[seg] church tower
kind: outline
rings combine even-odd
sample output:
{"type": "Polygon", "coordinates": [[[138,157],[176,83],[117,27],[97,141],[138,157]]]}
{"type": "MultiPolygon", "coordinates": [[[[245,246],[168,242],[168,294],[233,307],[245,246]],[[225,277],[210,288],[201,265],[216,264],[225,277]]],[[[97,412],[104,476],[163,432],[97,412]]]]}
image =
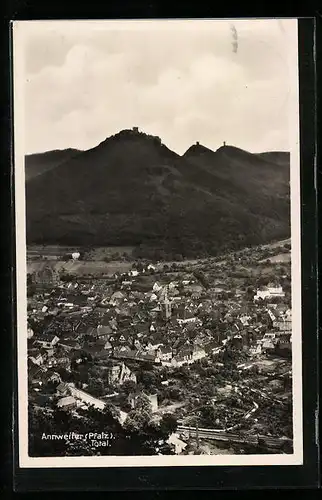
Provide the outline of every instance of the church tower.
{"type": "Polygon", "coordinates": [[[168,320],[172,317],[171,316],[172,310],[171,303],[168,297],[168,286],[166,286],[163,291],[162,310],[163,315],[167,321],[168,320]]]}

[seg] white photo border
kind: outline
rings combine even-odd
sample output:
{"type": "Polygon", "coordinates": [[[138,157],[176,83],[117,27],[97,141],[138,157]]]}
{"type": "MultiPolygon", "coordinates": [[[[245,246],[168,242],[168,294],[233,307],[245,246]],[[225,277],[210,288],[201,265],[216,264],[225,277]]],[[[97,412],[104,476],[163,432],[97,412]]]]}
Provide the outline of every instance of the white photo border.
{"type": "MultiPolygon", "coordinates": [[[[27,308],[26,279],[27,275],[26,246],[25,171],[24,173],[25,138],[24,93],[25,79],[24,42],[29,31],[41,25],[56,23],[65,23],[77,30],[78,23],[97,23],[97,27],[103,23],[105,30],[112,21],[114,30],[118,25],[133,29],[153,29],[152,24],[156,22],[163,24],[164,29],[175,23],[186,23],[188,20],[101,21],[16,21],[12,22],[13,40],[14,162],[15,215],[16,235],[16,279],[18,394],[18,434],[19,468],[65,468],[74,467],[78,468],[143,467],[211,466],[303,465],[302,373],[302,325],[301,290],[301,196],[300,173],[299,104],[298,39],[298,19],[282,19],[288,37],[289,49],[289,66],[291,81],[289,101],[289,128],[291,149],[290,153],[291,225],[292,307],[292,363],[293,385],[293,454],[242,455],[160,456],[102,456],[80,457],[29,457],[28,452],[28,394],[27,371],[27,308]]],[[[198,20],[193,23],[211,22],[220,20],[198,20]]]]}

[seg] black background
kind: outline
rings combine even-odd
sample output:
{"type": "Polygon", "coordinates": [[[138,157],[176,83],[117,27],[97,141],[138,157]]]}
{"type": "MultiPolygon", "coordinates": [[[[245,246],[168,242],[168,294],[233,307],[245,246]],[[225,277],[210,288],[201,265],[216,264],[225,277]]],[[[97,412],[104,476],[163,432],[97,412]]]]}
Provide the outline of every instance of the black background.
{"type": "MultiPolygon", "coordinates": [[[[10,19],[116,18],[199,17],[238,17],[237,13],[223,13],[218,9],[202,8],[200,2],[192,4],[186,3],[184,9],[172,8],[170,12],[153,2],[144,6],[142,2],[133,4],[117,2],[111,5],[78,4],[76,10],[74,5],[66,2],[48,4],[44,2],[6,1],[1,34],[2,47],[1,58],[4,80],[4,89],[1,93],[1,213],[2,217],[1,246],[1,305],[2,333],[0,350],[2,373],[1,396],[0,413],[4,419],[1,429],[4,452],[0,471],[3,494],[12,491],[39,491],[150,490],[219,489],[318,488],[318,471],[315,412],[317,408],[318,370],[318,346],[317,269],[318,251],[317,188],[321,180],[321,170],[319,166],[319,149],[317,143],[319,118],[315,114],[321,102],[317,95],[320,79],[316,80],[316,73],[314,61],[314,43],[317,48],[317,65],[321,67],[321,34],[314,35],[314,25],[321,27],[321,17],[300,19],[299,24],[300,123],[301,155],[302,253],[303,359],[303,400],[304,466],[186,467],[92,469],[19,469],[16,417],[16,399],[15,306],[15,281],[14,198],[11,165],[13,124],[12,119],[11,69],[9,23],[10,19]],[[15,408],[12,413],[12,389],[14,393],[15,408]],[[318,154],[316,170],[314,166],[314,156],[318,154]]],[[[283,3],[279,10],[267,14],[250,12],[244,5],[242,17],[275,17],[309,15],[308,12],[287,13],[287,4],[283,3]]]]}

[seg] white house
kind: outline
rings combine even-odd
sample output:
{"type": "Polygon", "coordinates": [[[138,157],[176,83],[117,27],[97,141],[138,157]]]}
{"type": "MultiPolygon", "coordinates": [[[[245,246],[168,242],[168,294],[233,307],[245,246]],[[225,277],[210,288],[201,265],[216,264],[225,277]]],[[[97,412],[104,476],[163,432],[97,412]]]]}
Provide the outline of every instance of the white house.
{"type": "Polygon", "coordinates": [[[171,347],[167,346],[160,346],[159,350],[158,351],[158,356],[162,363],[163,362],[171,361],[172,357],[172,351],[171,347]]]}
{"type": "Polygon", "coordinates": [[[39,366],[43,364],[44,360],[44,359],[41,353],[39,352],[38,354],[34,356],[30,356],[30,358],[29,358],[34,364],[39,366]]]}
{"type": "Polygon", "coordinates": [[[291,310],[288,310],[274,321],[273,323],[273,327],[278,329],[283,332],[291,332],[292,330],[292,315],[291,310]]]}
{"type": "Polygon", "coordinates": [[[284,291],[283,290],[282,286],[278,286],[276,287],[272,286],[268,286],[268,290],[270,294],[270,297],[276,297],[274,296],[280,297],[284,297],[285,295],[284,291]]]}
{"type": "Polygon", "coordinates": [[[119,291],[116,292],[115,291],[112,295],[109,303],[112,305],[116,305],[115,306],[119,304],[126,299],[123,293],[119,291]]]}
{"type": "MultiPolygon", "coordinates": [[[[156,412],[158,409],[158,399],[156,394],[150,394],[142,393],[149,401],[151,406],[152,412],[156,412]]],[[[135,408],[136,404],[136,401],[139,395],[140,394],[130,394],[128,398],[128,401],[132,408],[135,408]]]]}
{"type": "Polygon", "coordinates": [[[162,285],[161,287],[158,282],[155,282],[152,289],[154,292],[158,292],[162,289],[162,285]]]}
{"type": "Polygon", "coordinates": [[[187,364],[191,364],[198,360],[199,360],[203,358],[207,355],[204,349],[199,346],[195,346],[192,350],[185,348],[181,350],[179,354],[172,358],[171,363],[174,366],[181,366],[187,364]]]}
{"type": "Polygon", "coordinates": [[[45,334],[41,337],[37,338],[36,342],[40,344],[45,348],[49,348],[52,347],[57,344],[57,343],[60,339],[56,335],[52,334],[45,334]]]}
{"type": "Polygon", "coordinates": [[[124,363],[116,363],[116,364],[112,366],[109,370],[109,374],[108,379],[110,384],[117,384],[122,385],[124,382],[129,381],[133,381],[135,384],[137,380],[135,373],[130,370],[124,363]]]}
{"type": "Polygon", "coordinates": [[[261,354],[262,350],[262,341],[260,340],[258,340],[255,345],[254,345],[250,347],[250,353],[253,354],[261,354]]]}
{"type": "Polygon", "coordinates": [[[57,403],[57,407],[60,408],[71,408],[76,406],[77,404],[76,399],[72,396],[68,396],[61,398],[57,403]]]}
{"type": "Polygon", "coordinates": [[[255,302],[261,299],[264,300],[268,298],[283,297],[286,295],[281,286],[277,287],[266,287],[265,289],[259,290],[258,288],[256,295],[254,296],[254,300],[255,302]]]}
{"type": "Polygon", "coordinates": [[[193,351],[192,354],[192,360],[195,361],[196,361],[205,357],[206,357],[206,353],[204,349],[199,346],[196,346],[193,351]]]}
{"type": "Polygon", "coordinates": [[[72,253],[72,259],[74,260],[78,260],[80,256],[80,253],[79,252],[76,252],[72,253]]]}
{"type": "Polygon", "coordinates": [[[273,312],[269,309],[268,308],[268,312],[267,310],[269,316],[270,316],[271,321],[274,322],[276,321],[276,317],[273,312]]]}
{"type": "Polygon", "coordinates": [[[241,315],[239,319],[243,326],[248,326],[249,324],[249,320],[250,322],[251,318],[249,315],[241,315]]]}
{"type": "Polygon", "coordinates": [[[186,443],[179,438],[177,434],[173,433],[172,433],[168,439],[168,441],[167,441],[170,445],[174,445],[176,455],[180,455],[187,446],[187,443],[186,443]]]}
{"type": "Polygon", "coordinates": [[[28,339],[32,338],[34,334],[33,330],[29,327],[27,330],[27,337],[28,339]]]}
{"type": "Polygon", "coordinates": [[[273,349],[275,345],[274,340],[272,339],[265,339],[264,341],[263,339],[262,345],[262,349],[273,349]]]}
{"type": "Polygon", "coordinates": [[[254,297],[254,302],[255,302],[261,299],[264,300],[270,297],[270,295],[267,289],[263,290],[257,290],[257,292],[255,296],[254,297]]]}
{"type": "Polygon", "coordinates": [[[192,317],[190,318],[182,319],[178,318],[177,320],[179,325],[185,324],[188,323],[193,323],[197,322],[197,319],[199,324],[200,322],[200,320],[196,317],[192,317]]]}

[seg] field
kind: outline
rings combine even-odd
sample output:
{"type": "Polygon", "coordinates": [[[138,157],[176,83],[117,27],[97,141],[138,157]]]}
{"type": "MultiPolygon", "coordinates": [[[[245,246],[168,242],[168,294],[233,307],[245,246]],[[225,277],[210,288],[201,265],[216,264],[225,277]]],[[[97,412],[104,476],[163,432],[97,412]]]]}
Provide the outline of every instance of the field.
{"type": "Polygon", "coordinates": [[[103,274],[112,276],[115,272],[127,272],[132,268],[132,264],[128,262],[123,262],[115,261],[108,263],[101,261],[73,261],[71,260],[67,262],[55,259],[49,260],[31,260],[27,262],[27,272],[32,273],[40,271],[47,265],[50,264],[58,272],[64,271],[67,273],[72,273],[80,276],[90,274],[95,275],[99,275],[103,274]]]}
{"type": "MultiPolygon", "coordinates": [[[[291,262],[291,253],[288,253],[284,254],[280,254],[270,257],[269,259],[271,263],[286,263],[291,262]]],[[[261,261],[259,262],[263,262],[265,261],[261,261]]]]}
{"type": "MultiPolygon", "coordinates": [[[[49,259],[50,260],[58,260],[65,254],[70,254],[74,252],[85,250],[77,246],[46,245],[30,245],[27,249],[27,255],[28,259],[35,259],[40,257],[49,259]]],[[[131,254],[134,247],[128,246],[109,246],[105,247],[97,247],[93,248],[89,251],[85,252],[87,259],[92,260],[102,261],[106,257],[110,257],[117,254],[121,255],[124,254],[131,254]]]]}
{"type": "Polygon", "coordinates": [[[62,259],[63,255],[69,255],[76,251],[83,251],[78,247],[54,245],[33,245],[27,247],[27,272],[31,273],[40,271],[48,264],[59,272],[63,271],[80,275],[89,275],[87,274],[99,275],[103,274],[112,275],[117,272],[126,272],[131,269],[131,262],[124,262],[117,259],[117,253],[121,255],[125,253],[131,254],[133,247],[99,247],[93,248],[90,252],[86,253],[86,260],[76,261],[62,259]],[[110,258],[114,255],[116,259],[110,262],[103,261],[106,256],[110,258]]]}
{"type": "Polygon", "coordinates": [[[46,256],[53,258],[57,257],[65,253],[77,251],[78,247],[55,245],[32,245],[27,247],[27,256],[33,257],[33,256],[37,257],[41,257],[46,256]]]}
{"type": "Polygon", "coordinates": [[[133,246],[113,246],[111,247],[96,247],[86,254],[87,259],[92,260],[104,260],[105,257],[111,258],[112,256],[117,254],[122,255],[124,254],[131,255],[134,248],[133,246]]]}
{"type": "MultiPolygon", "coordinates": [[[[110,276],[117,272],[124,273],[130,270],[135,259],[121,260],[121,256],[125,254],[130,255],[134,247],[119,246],[95,247],[85,253],[87,259],[77,261],[62,259],[65,254],[69,255],[75,251],[85,251],[81,248],[77,247],[54,245],[35,245],[27,247],[27,272],[32,273],[40,271],[48,264],[59,272],[65,271],[68,273],[76,274],[81,276],[88,275],[98,276],[103,274],[110,276]],[[105,258],[111,259],[106,263],[105,258]]],[[[242,270],[264,275],[270,274],[271,270],[270,265],[257,267],[252,265],[241,266],[237,264],[236,271],[242,270]]],[[[209,264],[211,270],[213,263],[213,257],[200,259],[184,259],[184,266],[195,266],[199,264],[203,268],[209,264]]],[[[269,257],[270,263],[289,263],[291,260],[291,252],[286,253],[281,253],[269,257]]],[[[287,243],[291,243],[289,239],[261,246],[264,248],[268,248],[272,249],[277,248],[287,243]]],[[[181,264],[181,261],[164,261],[154,265],[160,271],[165,263],[169,266],[173,264],[181,264]]],[[[230,254],[225,254],[222,260],[216,262],[216,266],[226,266],[230,254]]],[[[268,259],[258,260],[256,258],[254,262],[265,263],[268,259]]]]}
{"type": "Polygon", "coordinates": [[[282,240],[275,242],[263,245],[261,246],[264,248],[276,248],[285,244],[291,244],[291,240],[289,237],[288,239],[282,240]]]}

